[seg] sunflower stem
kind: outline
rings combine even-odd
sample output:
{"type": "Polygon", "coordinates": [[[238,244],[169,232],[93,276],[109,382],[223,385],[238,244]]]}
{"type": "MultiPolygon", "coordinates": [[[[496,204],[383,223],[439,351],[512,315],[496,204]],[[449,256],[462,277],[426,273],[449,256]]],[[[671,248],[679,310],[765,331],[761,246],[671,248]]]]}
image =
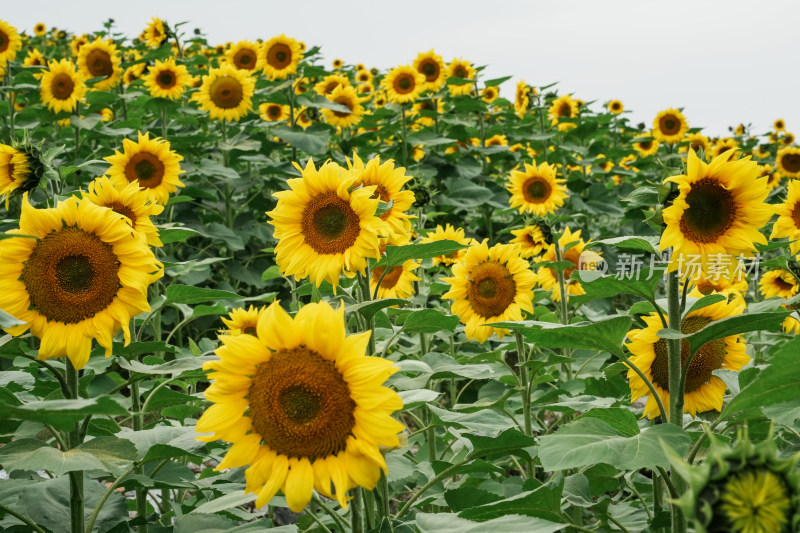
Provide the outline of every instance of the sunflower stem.
{"type": "MultiPolygon", "coordinates": [[[[83,471],[69,472],[71,532],[76,533],[83,533],[84,529],[84,498],[83,489],[84,475],[83,471]]],[[[73,365],[70,359],[66,360],[66,379],[70,393],[69,398],[75,400],[79,399],[79,372],[73,365]]],[[[81,440],[80,424],[76,421],[69,435],[69,443],[70,449],[74,449],[81,444],[81,440]]]]}
{"type": "Polygon", "coordinates": [[[402,129],[401,133],[402,137],[402,147],[403,167],[407,166],[407,162],[408,152],[406,141],[407,132],[406,119],[406,113],[405,106],[401,103],[401,119],[402,129]]]}
{"type": "Polygon", "coordinates": [[[167,136],[167,120],[166,105],[166,101],[161,107],[160,111],[161,119],[161,124],[162,136],[161,134],[162,139],[166,140],[167,136]]]}
{"type": "MultiPolygon", "coordinates": [[[[133,427],[135,431],[141,431],[143,428],[143,415],[141,411],[139,381],[133,381],[130,386],[133,427]]],[[[143,488],[136,488],[136,503],[137,517],[146,519],[147,513],[147,491],[143,488]]],[[[147,523],[138,526],[138,533],[147,533],[148,529],[147,523]]],[[[144,474],[143,468],[140,464],[135,470],[137,474],[144,474]]]]}
{"type": "MultiPolygon", "coordinates": [[[[290,76],[289,78],[292,82],[289,86],[287,93],[287,98],[289,102],[290,110],[290,126],[293,130],[296,124],[295,114],[294,85],[294,77],[290,76]]],[[[293,144],[292,149],[292,161],[297,161],[297,149],[293,144]]]]}
{"type": "MultiPolygon", "coordinates": [[[[9,109],[9,116],[10,138],[12,141],[16,138],[15,131],[15,106],[14,108],[15,95],[13,90],[9,89],[6,96],[9,109]]],[[[6,74],[6,86],[10,87],[12,83],[11,74],[11,64],[7,63],[8,70],[6,74]]]]}
{"type": "MultiPolygon", "coordinates": [[[[568,305],[568,297],[566,281],[564,274],[564,270],[559,267],[556,271],[560,295],[559,303],[561,324],[565,325],[569,324],[568,305]]],[[[554,238],[554,246],[557,262],[561,263],[564,259],[564,252],[561,247],[560,242],[560,235],[554,238]]],[[[565,363],[561,365],[568,381],[572,380],[572,368],[570,363],[565,363]]],[[[565,357],[570,357],[569,348],[564,348],[561,354],[565,357]]]]}
{"type": "Polygon", "coordinates": [[[378,490],[380,495],[381,505],[379,515],[381,519],[381,524],[385,519],[388,523],[391,533],[394,533],[394,528],[391,520],[390,507],[390,498],[389,493],[388,480],[385,473],[382,469],[378,485],[378,490]]]}
{"type": "MultiPolygon", "coordinates": [[[[682,428],[684,401],[681,386],[682,378],[681,339],[668,339],[669,375],[669,422],[682,428]]],[[[677,270],[668,274],[667,283],[668,315],[668,322],[670,327],[680,329],[681,320],[679,278],[677,270]]]]}
{"type": "Polygon", "coordinates": [[[128,119],[127,104],[124,96],[125,94],[124,80],[118,85],[119,89],[120,99],[122,107],[123,117],[126,122],[128,119]]]}
{"type": "MultiPolygon", "coordinates": [[[[74,126],[75,142],[75,153],[76,157],[79,153],[80,147],[80,126],[74,126]]],[[[80,105],[79,101],[76,105],[75,112],[76,116],[80,117],[80,105]]],[[[77,177],[77,172],[73,174],[77,177]]]]}
{"type": "Polygon", "coordinates": [[[366,532],[364,520],[364,507],[363,488],[360,486],[354,489],[354,497],[351,503],[351,515],[352,533],[364,533],[366,532]]]}
{"type": "MultiPolygon", "coordinates": [[[[532,422],[530,397],[531,389],[529,375],[527,352],[522,334],[520,330],[514,330],[518,356],[518,364],[520,369],[522,396],[524,427],[524,431],[526,436],[532,437],[532,422]]],[[[527,462],[528,477],[533,478],[535,474],[535,467],[533,459],[531,457],[527,462]]]]}

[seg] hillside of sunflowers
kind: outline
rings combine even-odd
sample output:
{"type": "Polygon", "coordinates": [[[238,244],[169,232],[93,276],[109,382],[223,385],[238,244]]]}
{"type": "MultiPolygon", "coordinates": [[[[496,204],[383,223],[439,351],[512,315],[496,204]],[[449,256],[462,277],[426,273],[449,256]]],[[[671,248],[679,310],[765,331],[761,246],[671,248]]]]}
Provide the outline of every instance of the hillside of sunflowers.
{"type": "Polygon", "coordinates": [[[137,38],[119,34],[111,21],[89,34],[72,34],[42,23],[28,29],[0,20],[0,439],[0,531],[50,533],[312,532],[317,533],[615,532],[790,533],[800,529],[800,148],[780,117],[770,131],[757,131],[734,116],[728,137],[712,138],[672,101],[647,123],[633,123],[623,101],[595,101],[566,87],[487,77],[482,65],[424,50],[397,66],[353,64],[322,58],[319,47],[283,35],[216,45],[182,23],[153,18],[137,38]]]}

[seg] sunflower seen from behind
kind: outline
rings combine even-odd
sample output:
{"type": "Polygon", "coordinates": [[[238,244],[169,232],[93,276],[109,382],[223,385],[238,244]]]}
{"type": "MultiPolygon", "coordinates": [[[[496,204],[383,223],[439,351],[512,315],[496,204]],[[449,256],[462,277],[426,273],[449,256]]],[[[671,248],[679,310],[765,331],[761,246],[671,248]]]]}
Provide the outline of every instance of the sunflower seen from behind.
{"type": "Polygon", "coordinates": [[[88,192],[82,193],[83,197],[87,198],[93,203],[102,207],[107,207],[125,219],[139,240],[151,246],[159,247],[163,245],[159,238],[159,233],[150,218],[163,212],[164,207],[151,201],[148,194],[143,190],[136,181],[117,186],[105,175],[92,181],[88,187],[88,192]]]}
{"type": "Polygon", "coordinates": [[[282,34],[266,41],[261,48],[258,65],[270,80],[285,79],[289,76],[297,73],[297,67],[302,56],[300,44],[294,39],[282,34]]]}
{"type": "Polygon", "coordinates": [[[237,121],[246,116],[252,108],[252,99],[255,89],[255,81],[246,71],[240,70],[230,64],[226,63],[218,68],[211,69],[208,75],[203,76],[201,88],[193,95],[192,99],[199,104],[202,109],[209,112],[210,118],[228,121],[237,121]]]}
{"type": "Polygon", "coordinates": [[[48,209],[34,209],[24,197],[19,228],[5,233],[10,237],[0,241],[0,308],[25,323],[5,330],[16,337],[28,330],[40,340],[39,359],[57,358],[66,355],[78,370],[87,364],[94,338],[105,349],[107,357],[111,355],[113,337],[121,328],[126,346],[131,340],[129,324],[132,317],[150,310],[147,298],[147,287],[163,275],[163,269],[147,245],[137,238],[123,219],[111,210],[95,205],[88,199],[69,198],[48,209]]]}
{"type": "Polygon", "coordinates": [[[79,102],[83,101],[86,93],[86,86],[82,76],[77,71],[73,62],[63,59],[59,61],[52,61],[48,63],[48,69],[43,72],[40,79],[40,96],[42,103],[52,111],[58,113],[63,111],[74,112],[79,102]]]}
{"type": "Polygon", "coordinates": [[[518,208],[520,213],[528,212],[537,216],[544,216],[555,211],[564,204],[564,200],[567,196],[567,191],[564,179],[557,179],[555,166],[544,162],[537,166],[535,160],[530,164],[525,163],[524,171],[512,170],[507,187],[512,196],[509,201],[511,208],[518,208]]]}
{"type": "Polygon", "coordinates": [[[173,100],[180,98],[186,90],[191,79],[186,66],[177,64],[173,58],[169,58],[163,61],[156,60],[155,64],[149,69],[147,74],[142,78],[151,96],[159,98],[167,98],[173,100]]]}
{"type": "Polygon", "coordinates": [[[291,510],[299,513],[310,501],[314,490],[347,508],[347,490],[361,486],[372,490],[387,466],[379,447],[398,447],[398,434],[404,427],[390,415],[403,407],[401,398],[382,383],[397,370],[391,361],[365,355],[371,332],[346,335],[343,305],[334,311],[326,302],[305,305],[292,318],[275,301],[259,318],[255,335],[220,335],[222,346],[215,351],[220,360],[206,363],[203,368],[211,371],[212,384],[205,392],[206,398],[213,403],[198,420],[195,430],[214,434],[201,440],[221,439],[234,443],[217,469],[247,466],[245,493],[257,493],[256,508],[263,507],[281,489],[291,510]]]}
{"type": "Polygon", "coordinates": [[[675,144],[681,141],[688,130],[688,124],[683,114],[678,109],[670,108],[659,113],[654,120],[653,125],[653,135],[660,141],[669,144],[675,144]]]}
{"type": "Polygon", "coordinates": [[[82,46],[77,57],[78,68],[85,79],[102,78],[98,81],[93,83],[92,88],[99,91],[105,91],[114,87],[119,83],[121,75],[121,58],[115,44],[110,39],[104,40],[97,36],[95,40],[82,46]]]}
{"type": "Polygon", "coordinates": [[[452,266],[452,277],[441,279],[451,285],[450,290],[441,297],[453,300],[450,311],[458,316],[464,325],[467,338],[483,343],[495,332],[501,339],[509,330],[484,325],[488,323],[508,321],[518,321],[523,319],[523,310],[533,315],[532,298],[532,291],[535,281],[528,262],[520,257],[518,245],[498,244],[489,248],[487,240],[469,247],[461,260],[452,266]]]}
{"type": "Polygon", "coordinates": [[[412,102],[420,96],[426,83],[426,78],[413,67],[406,65],[401,65],[390,70],[382,80],[381,85],[385,90],[390,102],[401,104],[412,102]]]}

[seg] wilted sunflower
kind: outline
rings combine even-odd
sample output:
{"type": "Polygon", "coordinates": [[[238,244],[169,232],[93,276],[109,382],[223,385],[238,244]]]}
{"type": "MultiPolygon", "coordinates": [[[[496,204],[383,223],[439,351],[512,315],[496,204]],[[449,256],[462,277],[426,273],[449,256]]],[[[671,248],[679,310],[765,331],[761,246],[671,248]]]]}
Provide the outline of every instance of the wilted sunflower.
{"type": "Polygon", "coordinates": [[[523,320],[522,310],[533,314],[532,301],[532,289],[535,281],[528,262],[519,256],[519,246],[499,244],[489,248],[486,240],[468,248],[462,260],[454,265],[452,269],[453,277],[441,279],[451,285],[450,290],[441,297],[454,300],[451,307],[452,313],[458,315],[465,328],[466,337],[483,343],[495,332],[501,339],[509,330],[483,325],[488,323],[523,320]]]}
{"type": "Polygon", "coordinates": [[[577,101],[567,94],[554,99],[548,111],[551,118],[551,125],[558,126],[558,130],[564,132],[576,127],[577,125],[571,122],[561,122],[561,119],[568,119],[577,118],[579,111],[579,107],[577,101]]]}
{"type": "Polygon", "coordinates": [[[27,330],[40,339],[39,359],[48,359],[66,355],[77,370],[86,365],[91,351],[93,337],[111,355],[113,336],[122,328],[126,346],[130,341],[129,323],[132,317],[150,310],[147,298],[147,287],[162,275],[162,268],[147,245],[137,239],[128,224],[111,210],[97,206],[87,199],[67,198],[54,208],[37,210],[28,203],[26,196],[23,200],[19,229],[7,231],[7,235],[25,235],[0,240],[0,308],[25,323],[5,329],[12,335],[20,335],[27,330]]]}
{"type": "Polygon", "coordinates": [[[98,36],[95,40],[82,46],[78,55],[77,62],[78,68],[85,79],[104,78],[92,84],[93,89],[100,91],[105,91],[117,85],[121,76],[121,70],[120,66],[121,58],[115,44],[110,39],[104,40],[98,36]]]}
{"type": "Polygon", "coordinates": [[[552,237],[549,229],[543,224],[531,224],[521,229],[510,231],[516,237],[509,242],[512,244],[520,244],[519,252],[521,256],[526,259],[540,255],[550,244],[552,237]]]}
{"type": "Polygon", "coordinates": [[[403,407],[401,397],[381,384],[397,370],[389,360],[364,355],[371,332],[346,336],[344,306],[335,311],[325,302],[305,305],[292,319],[276,302],[269,306],[258,321],[257,335],[221,335],[222,346],[215,351],[221,360],[204,364],[214,382],[204,394],[214,404],[198,419],[197,432],[215,432],[202,440],[221,439],[234,443],[217,469],[250,465],[245,472],[247,482],[245,492],[259,494],[255,504],[258,509],[268,503],[279,490],[283,490],[289,509],[299,513],[309,503],[313,489],[347,507],[346,491],[359,485],[373,490],[386,464],[379,448],[399,446],[397,435],[404,427],[390,415],[403,407]]]}
{"type": "Polygon", "coordinates": [[[390,102],[402,104],[412,102],[419,97],[426,83],[425,77],[414,68],[407,65],[401,65],[390,70],[382,80],[381,85],[385,89],[390,102]]]}
{"type": "Polygon", "coordinates": [[[458,78],[471,81],[462,83],[448,83],[447,85],[451,95],[461,95],[470,94],[474,88],[473,80],[476,74],[475,68],[467,61],[460,58],[454,58],[448,66],[448,76],[454,78],[458,78]]]}
{"type": "Polygon", "coordinates": [[[334,126],[345,127],[354,126],[360,122],[364,113],[364,109],[361,105],[360,100],[354,88],[350,85],[344,86],[338,85],[327,97],[327,99],[348,109],[350,112],[336,110],[325,108],[321,110],[322,115],[326,122],[334,126]]]}
{"type": "Polygon", "coordinates": [[[800,178],[800,148],[792,147],[786,147],[778,151],[776,161],[779,171],[785,176],[791,178],[800,178]]]}
{"type": "Polygon", "coordinates": [[[365,164],[354,152],[352,162],[348,159],[348,166],[356,175],[354,187],[364,186],[368,187],[375,186],[374,198],[378,198],[381,202],[392,205],[378,217],[387,223],[391,232],[397,235],[410,233],[410,219],[415,218],[405,212],[414,204],[415,198],[414,192],[402,189],[413,178],[405,174],[406,169],[402,167],[395,167],[394,161],[390,159],[382,163],[378,155],[365,164]]]}
{"type": "Polygon", "coordinates": [[[290,106],[269,102],[264,102],[259,105],[259,114],[262,119],[269,122],[280,122],[287,121],[290,117],[290,106]]]}
{"type": "Polygon", "coordinates": [[[259,318],[266,312],[267,307],[262,307],[256,308],[251,305],[249,308],[235,308],[230,311],[229,318],[223,317],[219,317],[229,329],[220,332],[228,335],[238,335],[245,334],[257,336],[257,326],[259,318]]]}
{"type": "Polygon", "coordinates": [[[261,49],[258,66],[260,67],[270,80],[284,79],[291,75],[296,73],[299,62],[302,57],[302,54],[299,43],[294,39],[281,34],[265,42],[261,49]]]}
{"type": "Polygon", "coordinates": [[[43,175],[44,168],[40,158],[40,151],[31,145],[23,149],[18,149],[8,145],[0,144],[0,201],[4,200],[7,211],[11,194],[18,194],[32,190],[37,186],[43,175]]]}
{"type": "Polygon", "coordinates": [[[149,22],[143,33],[143,38],[149,48],[158,48],[167,38],[167,34],[162,20],[153,16],[150,23],[149,22]]]}
{"type": "Polygon", "coordinates": [[[174,58],[169,58],[164,61],[156,60],[155,65],[149,69],[148,74],[143,77],[144,82],[152,97],[168,98],[172,100],[180,98],[187,88],[191,77],[188,72],[187,67],[176,64],[174,58]]]}
{"type": "Polygon", "coordinates": [[[170,143],[160,138],[150,138],[148,133],[143,134],[138,132],[138,143],[128,139],[123,139],[123,154],[116,150],[114,155],[105,158],[111,165],[107,172],[112,182],[119,188],[125,187],[129,182],[138,181],[139,187],[146,191],[150,199],[162,205],[166,204],[170,193],[175,192],[178,187],[185,187],[179,179],[179,175],[184,172],[180,168],[179,162],[184,158],[170,149],[170,143]]]}
{"type": "Polygon", "coordinates": [[[431,49],[427,52],[422,52],[418,54],[412,65],[425,79],[423,86],[423,90],[435,92],[439,90],[445,83],[447,76],[447,69],[442,57],[437,54],[431,49]]]}
{"type": "Polygon", "coordinates": [[[607,105],[608,111],[613,114],[618,115],[622,113],[624,109],[622,102],[618,100],[611,100],[607,105]]]}
{"type": "MultiPolygon", "coordinates": [[[[401,266],[395,266],[384,276],[382,281],[378,290],[378,298],[382,299],[393,298],[398,298],[403,299],[412,297],[415,292],[413,282],[422,280],[413,272],[421,265],[416,261],[412,260],[408,260],[401,266]]],[[[383,274],[385,267],[381,266],[377,266],[372,270],[370,282],[370,294],[374,294],[378,286],[378,282],[383,274]]]]}
{"type": "Polygon", "coordinates": [[[800,181],[796,180],[792,180],[788,183],[787,190],[787,198],[782,204],[778,205],[776,211],[778,218],[774,224],[772,233],[769,239],[787,238],[791,241],[790,246],[790,250],[793,255],[800,254],[800,181]]]}
{"type": "Polygon", "coordinates": [[[45,24],[41,22],[40,22],[36,24],[35,25],[33,29],[35,35],[40,37],[45,35],[47,32],[47,28],[45,24]]]}
{"type": "Polygon", "coordinates": [[[237,43],[229,48],[225,54],[226,60],[238,69],[250,71],[255,70],[258,64],[261,48],[258,44],[245,40],[237,43]]]}
{"type": "Polygon", "coordinates": [[[40,81],[40,95],[42,103],[47,105],[49,109],[57,113],[62,111],[73,112],[78,102],[83,100],[86,93],[86,86],[82,77],[76,70],[73,62],[63,59],[57,62],[52,60],[48,65],[48,69],[42,75],[40,81]]]}
{"type": "Polygon", "coordinates": [[[517,84],[515,94],[515,112],[521,119],[530,106],[530,97],[529,97],[531,90],[529,86],[521,79],[517,84]]]}
{"type": "MultiPolygon", "coordinates": [[[[455,228],[450,224],[446,224],[444,228],[441,225],[437,225],[436,229],[428,233],[419,243],[429,243],[444,240],[451,240],[466,245],[471,244],[472,239],[465,237],[465,230],[462,228],[455,228]]],[[[449,266],[461,260],[466,252],[466,249],[461,249],[446,255],[436,256],[433,259],[434,266],[437,265],[449,266]]]]}
{"type": "Polygon", "coordinates": [[[688,124],[683,114],[678,109],[670,108],[659,113],[654,120],[653,125],[653,134],[659,141],[670,144],[674,144],[680,142],[688,130],[688,124]]]}
{"type": "MultiPolygon", "coordinates": [[[[559,239],[558,244],[562,250],[562,261],[571,262],[573,266],[565,269],[563,274],[568,295],[583,295],[585,291],[580,282],[570,279],[575,270],[594,270],[596,265],[602,259],[594,252],[584,252],[587,243],[581,237],[581,230],[573,232],[567,227],[559,239]]],[[[561,294],[557,271],[552,268],[543,266],[538,268],[535,278],[536,284],[546,290],[552,291],[552,299],[555,303],[561,300],[561,294]]],[[[558,261],[555,248],[556,242],[551,242],[543,254],[536,259],[537,263],[542,262],[549,263],[558,261]]]]}
{"type": "Polygon", "coordinates": [[[290,189],[273,193],[278,202],[274,210],[267,213],[271,218],[270,224],[275,225],[274,236],[279,242],[275,248],[276,262],[285,276],[294,276],[297,281],[306,277],[318,286],[326,280],[336,287],[343,272],[348,275],[365,270],[368,258],[378,258],[380,237],[388,235],[390,231],[386,223],[376,216],[379,200],[372,197],[375,192],[375,187],[364,187],[352,190],[357,178],[357,173],[347,171],[334,162],[326,162],[317,170],[310,158],[300,177],[287,180],[290,189]]]}
{"type": "Polygon", "coordinates": [[[21,39],[15,27],[0,19],[0,64],[4,65],[10,61],[14,60],[18,51],[21,49],[22,45],[21,39]]]}
{"type": "Polygon", "coordinates": [[[567,193],[564,179],[556,179],[556,167],[544,162],[537,167],[536,162],[532,160],[532,164],[525,163],[525,171],[512,170],[507,188],[512,195],[509,201],[511,208],[519,208],[519,213],[528,212],[538,216],[544,216],[549,213],[555,212],[559,207],[563,206],[567,193]]]}
{"type": "MultiPolygon", "coordinates": [[[[726,385],[719,377],[713,375],[712,371],[723,368],[738,371],[751,359],[745,352],[746,344],[740,335],[733,335],[705,343],[697,350],[689,368],[685,386],[684,411],[694,417],[699,413],[713,410],[721,411],[726,385]]],[[[667,341],[658,337],[657,333],[664,327],[659,316],[655,312],[643,317],[646,327],[628,332],[629,341],[626,345],[632,354],[629,360],[649,378],[667,410],[669,405],[669,367],[667,341]]],[[[741,314],[745,307],[744,301],[723,301],[719,302],[691,312],[681,320],[681,331],[685,334],[694,333],[714,321],[741,314]]],[[[628,372],[632,402],[651,393],[643,380],[630,368],[628,372]]],[[[652,419],[660,414],[656,400],[649,395],[643,414],[652,419]]],[[[681,349],[682,366],[688,357],[690,348],[688,341],[682,340],[681,349]]]]}
{"type": "Polygon", "coordinates": [[[634,149],[638,152],[640,157],[643,158],[657,153],[660,143],[650,135],[645,134],[645,138],[639,141],[634,141],[632,144],[634,149]]]}
{"type": "Polygon", "coordinates": [[[790,271],[783,269],[776,269],[762,275],[759,283],[761,294],[766,298],[774,297],[776,296],[784,299],[788,299],[797,294],[800,289],[797,278],[790,271]]]}
{"type": "Polygon", "coordinates": [[[88,199],[93,203],[99,206],[108,208],[125,218],[126,223],[128,223],[139,240],[151,246],[159,247],[163,245],[159,238],[159,232],[149,217],[159,215],[165,209],[161,205],[151,202],[146,192],[141,189],[136,181],[117,188],[108,177],[103,176],[92,181],[88,187],[88,193],[83,193],[83,197],[88,199]]]}
{"type": "Polygon", "coordinates": [[[227,63],[220,67],[211,69],[208,75],[203,76],[202,86],[192,99],[200,104],[201,108],[209,112],[210,118],[231,121],[237,121],[246,115],[252,108],[252,98],[255,88],[255,80],[245,71],[240,70],[227,63]]]}
{"type": "Polygon", "coordinates": [[[735,257],[748,256],[755,250],[755,243],[766,244],[766,239],[759,231],[769,220],[773,213],[772,207],[764,202],[769,192],[765,178],[760,177],[758,165],[748,157],[732,161],[735,152],[729,151],[716,157],[708,164],[700,160],[694,151],[690,149],[685,175],[672,176],[665,181],[678,185],[679,196],[662,213],[666,227],[660,241],[660,250],[672,249],[669,271],[680,270],[683,276],[690,275],[685,263],[690,260],[696,263],[700,272],[705,272],[713,257],[722,254],[735,257]]]}

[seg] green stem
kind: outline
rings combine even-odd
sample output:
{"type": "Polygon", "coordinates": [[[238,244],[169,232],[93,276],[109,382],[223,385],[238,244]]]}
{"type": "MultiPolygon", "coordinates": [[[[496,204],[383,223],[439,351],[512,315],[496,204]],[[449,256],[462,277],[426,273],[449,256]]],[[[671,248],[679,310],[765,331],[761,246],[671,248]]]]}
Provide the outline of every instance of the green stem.
{"type": "Polygon", "coordinates": [[[134,464],[119,476],[107,489],[96,505],[92,514],[90,517],[85,530],[85,533],[91,533],[97,518],[103,506],[112,493],[119,487],[128,475],[132,473],[138,464],[134,464]]]}
{"type": "Polygon", "coordinates": [[[363,490],[361,486],[354,489],[354,497],[351,503],[351,513],[352,533],[366,533],[365,523],[363,490]]]}
{"type": "MultiPolygon", "coordinates": [[[[669,422],[682,428],[684,405],[683,392],[680,386],[682,369],[681,352],[682,339],[668,339],[669,377],[669,422]]],[[[668,315],[669,327],[680,332],[681,328],[679,279],[677,270],[668,274],[667,283],[668,315]]]]}
{"type": "Polygon", "coordinates": [[[408,150],[406,142],[407,131],[406,120],[406,113],[405,106],[402,106],[401,113],[402,135],[402,148],[403,166],[407,166],[408,150]]]}
{"type": "MultiPolygon", "coordinates": [[[[83,471],[69,472],[70,500],[70,509],[71,529],[72,533],[83,533],[84,529],[84,504],[83,487],[84,475],[83,471]]],[[[73,365],[71,360],[67,359],[66,364],[66,380],[70,393],[70,399],[77,400],[79,397],[79,372],[73,365]]],[[[69,441],[70,449],[74,449],[81,444],[80,424],[76,421],[69,435],[69,441]]]]}
{"type": "MultiPolygon", "coordinates": [[[[134,431],[141,431],[143,428],[143,414],[141,409],[139,384],[138,381],[133,381],[130,388],[131,396],[131,405],[134,431]]],[[[137,517],[146,519],[147,513],[147,491],[143,488],[136,488],[136,503],[137,517]]],[[[148,529],[147,523],[138,526],[138,533],[147,533],[148,529]]],[[[140,465],[135,469],[137,474],[143,474],[143,467],[140,465]]]]}
{"type": "Polygon", "coordinates": [[[167,123],[166,102],[161,107],[161,123],[162,135],[162,139],[166,140],[167,136],[167,123]]]}
{"type": "Polygon", "coordinates": [[[34,531],[38,533],[47,533],[44,529],[39,526],[31,519],[26,516],[19,513],[1,504],[0,505],[0,512],[10,515],[19,520],[29,527],[34,531]]]}
{"type": "MultiPolygon", "coordinates": [[[[563,268],[559,267],[556,271],[560,295],[559,301],[560,315],[560,320],[563,325],[569,324],[569,315],[567,286],[563,268]]],[[[560,242],[560,235],[554,238],[554,246],[557,262],[561,263],[564,259],[564,252],[561,247],[560,242]]],[[[573,377],[571,363],[568,362],[561,365],[566,375],[567,381],[571,381],[573,377]]],[[[570,357],[570,353],[568,348],[563,348],[563,357],[570,357]]]]}
{"type": "MultiPolygon", "coordinates": [[[[8,102],[9,110],[10,137],[12,141],[16,138],[15,131],[15,109],[14,105],[15,97],[13,90],[9,90],[6,97],[8,102]]],[[[8,68],[6,85],[10,87],[12,82],[11,77],[10,66],[7,64],[8,68]]]]}
{"type": "Polygon", "coordinates": [[[437,483],[450,475],[450,473],[467,463],[470,459],[466,459],[450,466],[432,478],[422,487],[415,493],[411,497],[398,512],[394,519],[402,518],[410,509],[413,504],[429,489],[437,483]]]}
{"type": "Polygon", "coordinates": [[[312,500],[324,510],[338,525],[342,532],[351,529],[351,524],[344,519],[341,515],[337,513],[325,504],[316,494],[317,493],[312,493],[312,500]]]}
{"type": "Polygon", "coordinates": [[[378,490],[380,494],[381,504],[381,518],[387,520],[390,528],[390,532],[394,533],[394,529],[390,513],[390,500],[388,482],[385,472],[381,471],[381,476],[378,483],[378,490]]]}
{"type": "MultiPolygon", "coordinates": [[[[524,426],[524,434],[530,437],[533,437],[532,428],[531,404],[530,399],[531,388],[529,380],[529,369],[527,365],[527,353],[521,330],[514,330],[518,356],[521,380],[522,398],[524,426]]],[[[528,474],[529,478],[534,477],[535,471],[535,466],[532,458],[527,461],[528,474]]]]}

